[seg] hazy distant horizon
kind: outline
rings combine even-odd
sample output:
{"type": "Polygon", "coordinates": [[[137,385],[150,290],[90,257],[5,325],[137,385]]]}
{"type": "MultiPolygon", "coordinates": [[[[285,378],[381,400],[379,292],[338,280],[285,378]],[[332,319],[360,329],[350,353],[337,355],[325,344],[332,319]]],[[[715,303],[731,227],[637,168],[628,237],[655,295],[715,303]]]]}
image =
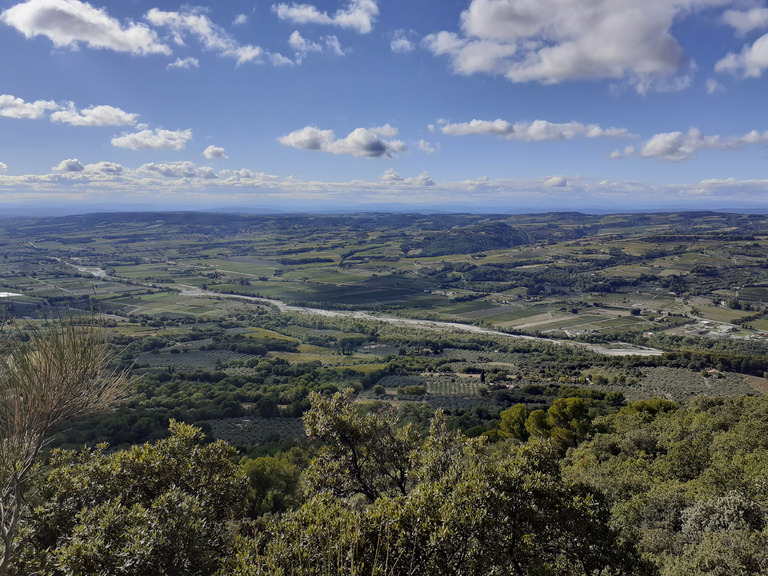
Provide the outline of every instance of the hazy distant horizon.
{"type": "Polygon", "coordinates": [[[457,214],[497,215],[502,214],[515,215],[576,212],[591,215],[696,212],[708,212],[746,214],[768,214],[768,207],[754,206],[743,206],[736,208],[726,206],[699,208],[669,206],[662,208],[645,209],[625,207],[616,207],[603,209],[596,207],[519,207],[515,209],[501,207],[465,206],[460,205],[450,209],[427,205],[422,206],[404,205],[349,205],[345,207],[309,206],[300,207],[282,206],[271,206],[253,207],[232,205],[212,206],[189,206],[159,205],[21,205],[0,207],[0,218],[40,218],[73,216],[100,213],[225,213],[255,215],[386,213],[457,214]]]}

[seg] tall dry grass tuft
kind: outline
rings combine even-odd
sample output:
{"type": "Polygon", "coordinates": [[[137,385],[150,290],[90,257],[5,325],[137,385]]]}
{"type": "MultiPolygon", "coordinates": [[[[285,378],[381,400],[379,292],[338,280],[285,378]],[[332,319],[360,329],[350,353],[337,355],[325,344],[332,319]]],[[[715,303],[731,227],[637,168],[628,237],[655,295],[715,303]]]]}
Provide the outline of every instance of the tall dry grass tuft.
{"type": "Polygon", "coordinates": [[[31,324],[12,334],[5,334],[0,346],[0,543],[0,576],[4,575],[13,553],[16,530],[25,510],[24,495],[38,466],[38,458],[53,427],[67,419],[103,410],[116,401],[126,389],[127,373],[110,369],[113,352],[98,317],[93,316],[84,321],[69,316],[31,324]]]}

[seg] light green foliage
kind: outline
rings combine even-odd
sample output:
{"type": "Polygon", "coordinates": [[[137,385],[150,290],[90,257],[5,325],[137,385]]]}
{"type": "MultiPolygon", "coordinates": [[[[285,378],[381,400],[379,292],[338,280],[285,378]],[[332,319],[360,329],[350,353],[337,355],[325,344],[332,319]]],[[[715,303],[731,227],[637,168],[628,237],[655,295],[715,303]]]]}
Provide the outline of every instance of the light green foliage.
{"type": "Polygon", "coordinates": [[[768,556],[765,552],[767,515],[762,505],[768,498],[766,483],[768,479],[768,398],[745,397],[735,399],[703,398],[692,401],[684,409],[660,400],[631,404],[604,422],[609,432],[598,434],[568,454],[565,476],[603,491],[611,501],[613,524],[638,531],[641,537],[641,549],[658,561],[662,574],[666,576],[745,574],[767,573],[768,556]]]}
{"type": "Polygon", "coordinates": [[[518,404],[500,413],[501,422],[499,428],[503,437],[511,437],[523,441],[527,440],[530,435],[529,431],[526,429],[525,424],[530,414],[530,412],[525,404],[518,404]]]}
{"type": "Polygon", "coordinates": [[[144,575],[205,576],[216,571],[222,557],[232,551],[233,539],[226,521],[242,512],[247,488],[246,479],[234,462],[235,450],[222,442],[203,444],[201,430],[172,421],[170,438],[108,454],[103,449],[55,452],[52,457],[50,475],[42,486],[40,496],[44,503],[35,512],[32,530],[15,573],[19,576],[32,573],[39,566],[44,574],[74,576],[144,575]]]}
{"type": "MultiPolygon", "coordinates": [[[[524,428],[529,435],[535,438],[546,438],[551,440],[553,444],[564,450],[568,447],[575,446],[578,441],[584,438],[591,428],[591,419],[588,405],[583,398],[558,398],[547,411],[537,410],[530,413],[525,421],[524,428]]],[[[522,414],[522,409],[517,409],[516,417],[518,421],[522,414]]],[[[510,418],[514,416],[510,413],[507,418],[508,425],[512,425],[510,418]]],[[[522,429],[517,433],[522,435],[522,429]]]]}

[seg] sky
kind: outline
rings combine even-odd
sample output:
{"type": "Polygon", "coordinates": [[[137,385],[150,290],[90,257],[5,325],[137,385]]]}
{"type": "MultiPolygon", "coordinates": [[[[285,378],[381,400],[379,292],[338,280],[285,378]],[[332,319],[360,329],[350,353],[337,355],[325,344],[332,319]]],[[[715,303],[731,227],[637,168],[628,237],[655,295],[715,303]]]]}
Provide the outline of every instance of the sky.
{"type": "Polygon", "coordinates": [[[0,0],[0,214],[165,209],[182,210],[307,211],[402,210],[477,212],[697,210],[768,211],[768,5],[758,0],[314,0],[307,3],[233,0],[187,4],[162,0],[0,0]]]}

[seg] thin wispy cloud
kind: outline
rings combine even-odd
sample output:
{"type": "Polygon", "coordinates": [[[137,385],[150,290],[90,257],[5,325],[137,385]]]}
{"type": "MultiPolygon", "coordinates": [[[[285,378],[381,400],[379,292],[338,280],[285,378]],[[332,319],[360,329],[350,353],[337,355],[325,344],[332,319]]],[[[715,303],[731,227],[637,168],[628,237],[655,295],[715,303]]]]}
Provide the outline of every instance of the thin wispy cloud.
{"type": "Polygon", "coordinates": [[[248,44],[244,45],[239,43],[222,28],[216,24],[200,9],[187,9],[181,12],[171,12],[153,8],[146,15],[146,20],[155,26],[168,28],[171,32],[174,43],[180,46],[184,46],[188,35],[193,37],[202,44],[205,49],[225,57],[233,58],[240,64],[255,61],[264,53],[260,47],[248,44]]]}
{"type": "Polygon", "coordinates": [[[542,120],[538,120],[531,122],[518,122],[513,124],[501,119],[490,121],[474,119],[464,123],[450,123],[446,121],[438,122],[439,128],[443,134],[455,136],[463,136],[477,134],[491,135],[530,142],[553,140],[569,140],[578,136],[590,138],[613,137],[624,137],[631,136],[627,129],[621,128],[602,128],[595,124],[583,124],[578,122],[560,123],[554,123],[542,120]]]}

